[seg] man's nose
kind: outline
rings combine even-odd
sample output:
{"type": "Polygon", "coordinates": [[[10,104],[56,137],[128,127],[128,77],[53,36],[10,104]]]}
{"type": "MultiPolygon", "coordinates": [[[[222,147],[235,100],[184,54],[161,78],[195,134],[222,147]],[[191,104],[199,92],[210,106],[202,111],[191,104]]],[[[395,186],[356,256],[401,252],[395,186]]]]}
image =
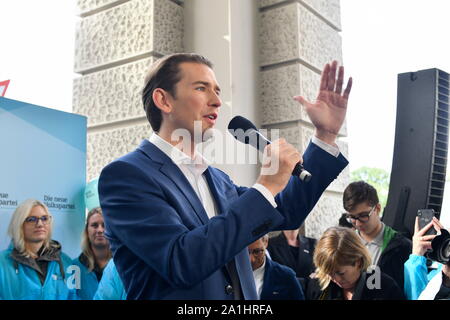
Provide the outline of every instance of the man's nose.
{"type": "Polygon", "coordinates": [[[215,92],[213,92],[211,97],[209,105],[217,108],[221,106],[222,102],[219,95],[215,92]]]}
{"type": "Polygon", "coordinates": [[[359,220],[355,220],[355,224],[356,226],[360,226],[364,224],[364,222],[362,222],[358,219],[359,220]]]}

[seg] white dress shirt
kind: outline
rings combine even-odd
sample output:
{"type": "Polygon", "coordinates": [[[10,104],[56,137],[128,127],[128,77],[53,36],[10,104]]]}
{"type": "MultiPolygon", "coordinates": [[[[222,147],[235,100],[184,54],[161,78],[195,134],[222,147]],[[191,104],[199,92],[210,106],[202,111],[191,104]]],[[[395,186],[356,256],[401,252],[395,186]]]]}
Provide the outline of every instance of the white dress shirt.
{"type": "Polygon", "coordinates": [[[255,283],[256,289],[257,295],[258,293],[258,298],[260,298],[264,282],[264,280],[265,266],[267,257],[266,257],[262,266],[255,270],[253,270],[253,275],[255,283]]]}
{"type": "Polygon", "coordinates": [[[149,140],[152,143],[170,158],[180,169],[187,179],[201,201],[206,212],[209,218],[211,218],[217,214],[217,208],[205,177],[203,174],[209,165],[208,161],[200,154],[196,152],[193,159],[160,137],[155,133],[153,133],[149,140]]]}

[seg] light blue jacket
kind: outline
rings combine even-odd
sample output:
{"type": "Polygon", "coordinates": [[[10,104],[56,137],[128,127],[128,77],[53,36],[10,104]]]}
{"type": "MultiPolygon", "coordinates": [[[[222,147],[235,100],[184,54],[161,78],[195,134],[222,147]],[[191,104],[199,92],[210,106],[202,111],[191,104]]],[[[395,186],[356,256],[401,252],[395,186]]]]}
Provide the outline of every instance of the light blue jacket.
{"type": "Polygon", "coordinates": [[[56,261],[50,261],[48,264],[47,274],[43,286],[40,281],[37,272],[32,268],[26,265],[17,262],[11,258],[12,246],[10,248],[0,252],[0,300],[77,300],[78,298],[74,289],[70,289],[70,271],[71,259],[61,251],[60,255],[62,266],[56,261]],[[69,281],[69,286],[65,284],[69,281]]]}
{"type": "Polygon", "coordinates": [[[98,287],[97,291],[94,296],[94,300],[126,300],[127,296],[122,282],[120,278],[112,258],[109,262],[103,271],[103,275],[98,287]]]}
{"type": "Polygon", "coordinates": [[[74,259],[72,263],[80,268],[80,288],[76,290],[78,295],[81,300],[92,300],[95,293],[97,289],[99,282],[96,275],[95,271],[89,271],[89,269],[80,261],[78,256],[78,258],[74,259]]]}
{"type": "Polygon", "coordinates": [[[438,264],[438,268],[433,270],[429,272],[426,263],[426,258],[423,256],[419,256],[412,253],[407,260],[404,265],[404,291],[406,296],[408,300],[417,300],[422,291],[424,290],[431,278],[433,278],[442,268],[442,264],[438,264]]]}

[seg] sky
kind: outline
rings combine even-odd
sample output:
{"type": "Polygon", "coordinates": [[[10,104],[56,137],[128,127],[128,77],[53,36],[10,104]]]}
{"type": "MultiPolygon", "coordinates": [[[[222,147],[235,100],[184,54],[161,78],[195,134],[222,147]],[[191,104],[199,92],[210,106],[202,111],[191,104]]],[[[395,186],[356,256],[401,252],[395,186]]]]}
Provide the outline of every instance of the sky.
{"type": "Polygon", "coordinates": [[[425,2],[416,0],[341,0],[341,9],[343,49],[343,56],[346,73],[355,79],[349,102],[347,115],[348,139],[351,171],[363,166],[382,168],[390,172],[394,145],[397,91],[397,74],[433,68],[437,68],[450,73],[450,45],[448,32],[450,31],[450,0],[430,0],[425,2]]]}
{"type": "MultiPolygon", "coordinates": [[[[341,0],[341,14],[344,64],[347,74],[355,79],[349,103],[347,117],[349,153],[350,169],[354,170],[363,166],[382,168],[389,172],[391,168],[395,131],[397,74],[431,68],[437,68],[450,73],[450,45],[448,32],[450,31],[450,0],[379,0],[375,1],[361,0],[341,0]]],[[[0,0],[0,81],[11,79],[6,97],[69,112],[72,111],[72,81],[77,75],[73,73],[73,62],[76,18],[76,5],[74,0],[0,0]]]]}
{"type": "Polygon", "coordinates": [[[73,72],[74,51],[76,16],[76,0],[0,0],[0,81],[10,79],[10,83],[6,93],[7,98],[18,100],[68,112],[72,112],[72,83],[75,76],[73,72]]]}

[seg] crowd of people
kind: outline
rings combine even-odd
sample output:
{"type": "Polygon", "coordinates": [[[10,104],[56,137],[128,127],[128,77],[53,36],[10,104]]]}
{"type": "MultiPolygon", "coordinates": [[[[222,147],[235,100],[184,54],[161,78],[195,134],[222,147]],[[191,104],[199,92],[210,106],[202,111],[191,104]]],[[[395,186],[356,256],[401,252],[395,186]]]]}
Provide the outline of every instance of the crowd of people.
{"type": "MultiPolygon", "coordinates": [[[[336,226],[328,228],[318,240],[301,235],[299,230],[284,230],[270,237],[266,234],[248,246],[248,256],[253,272],[253,277],[258,299],[265,300],[431,300],[450,299],[450,263],[444,264],[431,261],[424,256],[431,248],[431,242],[437,235],[425,235],[429,229],[434,228],[438,235],[444,228],[436,218],[420,230],[416,220],[414,236],[411,241],[382,222],[380,216],[381,209],[376,190],[366,182],[358,181],[350,184],[344,191],[343,205],[347,211],[337,222],[336,226]]],[[[114,264],[109,242],[105,235],[105,228],[102,210],[98,207],[91,210],[87,214],[85,227],[81,236],[81,254],[73,260],[63,252],[61,244],[52,239],[53,217],[44,203],[30,198],[19,205],[12,216],[8,230],[11,241],[10,247],[0,253],[0,300],[33,300],[37,299],[60,300],[126,300],[127,296],[122,280],[114,264]]]]}
{"type": "Polygon", "coordinates": [[[313,103],[300,96],[294,97],[307,113],[315,129],[312,138],[303,155],[284,139],[278,139],[265,146],[260,174],[252,188],[238,186],[222,171],[209,165],[195,147],[212,138],[210,131],[215,125],[221,105],[220,90],[210,60],[197,54],[178,53],[162,57],[152,65],[146,76],[142,97],[145,112],[154,133],[135,150],[108,164],[101,172],[98,183],[99,207],[89,211],[82,237],[80,254],[73,260],[64,253],[61,244],[52,239],[53,217],[43,202],[31,199],[20,204],[13,214],[8,231],[11,241],[9,247],[0,253],[0,299],[51,299],[55,300],[130,299],[157,300],[161,299],[262,300],[280,299],[299,300],[370,300],[449,299],[449,264],[428,264],[426,255],[436,235],[425,235],[425,229],[433,227],[442,234],[446,232],[436,219],[420,230],[417,226],[412,241],[380,220],[381,206],[375,189],[364,181],[353,182],[344,190],[343,205],[346,212],[328,229],[317,240],[305,237],[298,230],[326,189],[348,164],[336,141],[345,118],[352,82],[351,77],[344,87],[344,68],[335,61],[326,64],[322,72],[317,98],[313,103]],[[301,165],[313,175],[309,182],[301,181],[301,165]],[[268,233],[282,231],[271,238],[268,233]]]}

